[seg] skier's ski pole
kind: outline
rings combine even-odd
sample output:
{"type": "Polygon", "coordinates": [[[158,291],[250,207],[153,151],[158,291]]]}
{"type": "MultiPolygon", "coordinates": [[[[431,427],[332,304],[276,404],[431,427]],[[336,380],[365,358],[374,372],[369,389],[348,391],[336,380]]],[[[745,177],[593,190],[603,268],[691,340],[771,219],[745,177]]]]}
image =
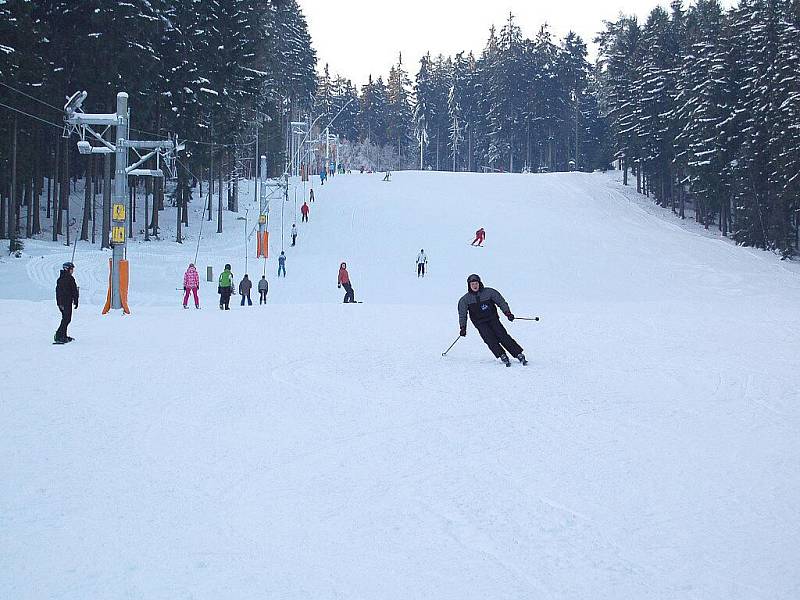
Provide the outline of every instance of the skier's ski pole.
{"type": "Polygon", "coordinates": [[[461,337],[462,336],[460,336],[455,339],[455,340],[448,348],[447,350],[442,353],[442,356],[445,356],[454,345],[458,342],[461,337]]]}
{"type": "Polygon", "coordinates": [[[515,320],[521,320],[534,321],[538,321],[540,320],[538,316],[534,317],[515,317],[515,320]]]}

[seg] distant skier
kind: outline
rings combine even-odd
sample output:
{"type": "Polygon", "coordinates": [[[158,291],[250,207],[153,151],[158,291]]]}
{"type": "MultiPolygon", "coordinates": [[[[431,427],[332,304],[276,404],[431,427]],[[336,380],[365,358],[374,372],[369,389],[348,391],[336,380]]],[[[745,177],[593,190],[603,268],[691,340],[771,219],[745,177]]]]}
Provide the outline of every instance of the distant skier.
{"type": "Polygon", "coordinates": [[[231,271],[231,264],[226,264],[224,269],[219,278],[218,292],[220,295],[220,310],[230,310],[229,305],[231,295],[233,291],[233,275],[231,271]]]}
{"type": "Polygon", "coordinates": [[[298,232],[296,226],[296,224],[293,224],[291,230],[291,236],[292,240],[291,245],[293,248],[296,244],[296,239],[298,232]]]}
{"type": "Polygon", "coordinates": [[[424,277],[427,263],[427,257],[425,254],[424,249],[421,249],[416,260],[418,277],[424,277]]]}
{"type": "Polygon", "coordinates": [[[54,336],[54,343],[61,344],[71,342],[74,338],[67,335],[67,328],[71,321],[73,309],[78,309],[79,294],[79,290],[73,276],[75,265],[71,262],[65,262],[62,267],[56,286],[55,292],[57,305],[61,314],[61,322],[54,336]]]}
{"type": "Polygon", "coordinates": [[[249,279],[248,274],[245,274],[243,278],[240,282],[238,287],[239,293],[241,296],[241,306],[245,306],[245,299],[250,307],[252,305],[252,301],[250,295],[251,290],[252,286],[252,281],[249,279]]]}
{"type": "Polygon", "coordinates": [[[262,279],[258,283],[258,289],[260,297],[259,298],[259,305],[266,304],[267,299],[268,287],[268,283],[264,275],[262,275],[262,279]]]}
{"type": "Polygon", "coordinates": [[[485,239],[486,234],[484,228],[481,227],[475,234],[475,238],[471,244],[471,245],[475,245],[482,246],[482,244],[485,239]]]}
{"type": "Polygon", "coordinates": [[[199,275],[193,263],[190,263],[184,275],[183,282],[184,293],[183,304],[184,309],[188,309],[188,303],[189,295],[192,294],[196,308],[199,309],[199,300],[198,296],[199,282],[199,275]]]}
{"type": "Polygon", "coordinates": [[[309,192],[309,197],[308,201],[311,202],[315,202],[315,197],[314,192],[312,187],[309,192]]]}
{"type": "Polygon", "coordinates": [[[309,207],[307,203],[305,201],[301,207],[301,222],[308,222],[308,216],[310,208],[309,207]]]}
{"type": "Polygon", "coordinates": [[[286,276],[286,270],[285,266],[286,258],[285,254],[282,250],[278,258],[278,269],[277,276],[280,277],[282,272],[284,279],[286,276]]]}
{"type": "Polygon", "coordinates": [[[346,263],[342,262],[339,269],[338,278],[338,288],[344,287],[346,291],[343,301],[343,303],[352,303],[356,302],[354,298],[354,292],[347,269],[346,263]]]}
{"type": "Polygon", "coordinates": [[[387,182],[391,180],[390,179],[391,174],[389,170],[387,170],[383,179],[383,181],[387,182]]]}
{"type": "Polygon", "coordinates": [[[500,321],[497,311],[498,306],[509,320],[513,322],[514,318],[507,303],[500,293],[491,288],[485,288],[478,274],[472,274],[467,278],[468,290],[460,299],[458,303],[458,308],[460,331],[460,336],[467,336],[467,314],[484,341],[495,356],[500,359],[509,368],[510,360],[504,349],[519,360],[523,365],[527,365],[527,361],[520,346],[508,333],[500,321]]]}
{"type": "Polygon", "coordinates": [[[327,172],[325,167],[323,167],[320,172],[320,185],[323,186],[327,177],[327,172]]]}

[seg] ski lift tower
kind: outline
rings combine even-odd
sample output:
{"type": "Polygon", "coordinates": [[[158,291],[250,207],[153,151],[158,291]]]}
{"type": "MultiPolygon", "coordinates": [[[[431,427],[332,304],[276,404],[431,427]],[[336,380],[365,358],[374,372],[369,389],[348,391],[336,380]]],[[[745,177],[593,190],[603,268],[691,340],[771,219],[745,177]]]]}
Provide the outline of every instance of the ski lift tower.
{"type": "Polygon", "coordinates": [[[162,160],[171,177],[175,177],[175,154],[185,146],[178,143],[177,138],[160,141],[138,141],[129,139],[130,112],[128,106],[128,95],[125,91],[117,93],[116,113],[96,114],[82,112],[82,105],[88,95],[86,91],[78,91],[70,97],[64,107],[67,134],[76,133],[80,138],[77,144],[79,154],[115,154],[116,160],[112,206],[110,277],[108,293],[103,315],[111,308],[123,310],[125,315],[130,313],[127,298],[129,273],[127,255],[126,206],[128,191],[127,176],[165,177],[161,167],[162,160]],[[128,166],[128,150],[133,150],[139,160],[128,166]],[[156,159],[156,169],[139,168],[152,158],[156,159]],[[105,135],[111,127],[115,128],[114,143],[107,141],[105,135]],[[94,130],[93,126],[105,126],[101,131],[94,130]],[[95,141],[100,145],[93,145],[89,140],[95,141]]]}

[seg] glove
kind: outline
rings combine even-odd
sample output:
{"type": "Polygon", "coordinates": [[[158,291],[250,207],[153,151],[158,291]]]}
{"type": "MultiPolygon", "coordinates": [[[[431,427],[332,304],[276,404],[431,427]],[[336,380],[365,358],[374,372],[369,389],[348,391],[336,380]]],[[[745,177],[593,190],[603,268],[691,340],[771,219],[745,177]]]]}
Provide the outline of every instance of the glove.
{"type": "Polygon", "coordinates": [[[78,301],[75,301],[74,304],[74,308],[77,309],[78,307],[78,301]]]}
{"type": "Polygon", "coordinates": [[[466,337],[467,333],[466,327],[462,327],[461,329],[460,327],[460,336],[465,337],[466,337]]]}
{"type": "Polygon", "coordinates": [[[341,284],[340,283],[336,285],[338,286],[336,287],[341,288],[341,284]]]}
{"type": "Polygon", "coordinates": [[[509,311],[505,313],[505,315],[508,319],[508,320],[513,322],[515,318],[513,314],[509,311]]]}

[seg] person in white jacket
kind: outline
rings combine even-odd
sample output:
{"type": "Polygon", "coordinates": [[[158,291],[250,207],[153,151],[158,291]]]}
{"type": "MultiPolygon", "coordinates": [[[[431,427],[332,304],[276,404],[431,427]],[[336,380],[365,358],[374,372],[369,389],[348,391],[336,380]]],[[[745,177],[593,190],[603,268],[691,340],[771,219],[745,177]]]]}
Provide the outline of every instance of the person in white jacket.
{"type": "Polygon", "coordinates": [[[292,241],[291,246],[295,246],[296,244],[296,238],[298,234],[298,231],[296,227],[296,224],[293,224],[291,230],[291,235],[292,241]]]}
{"type": "Polygon", "coordinates": [[[418,277],[424,277],[426,268],[427,261],[427,257],[423,249],[421,249],[416,261],[417,267],[417,271],[418,277]]]}

